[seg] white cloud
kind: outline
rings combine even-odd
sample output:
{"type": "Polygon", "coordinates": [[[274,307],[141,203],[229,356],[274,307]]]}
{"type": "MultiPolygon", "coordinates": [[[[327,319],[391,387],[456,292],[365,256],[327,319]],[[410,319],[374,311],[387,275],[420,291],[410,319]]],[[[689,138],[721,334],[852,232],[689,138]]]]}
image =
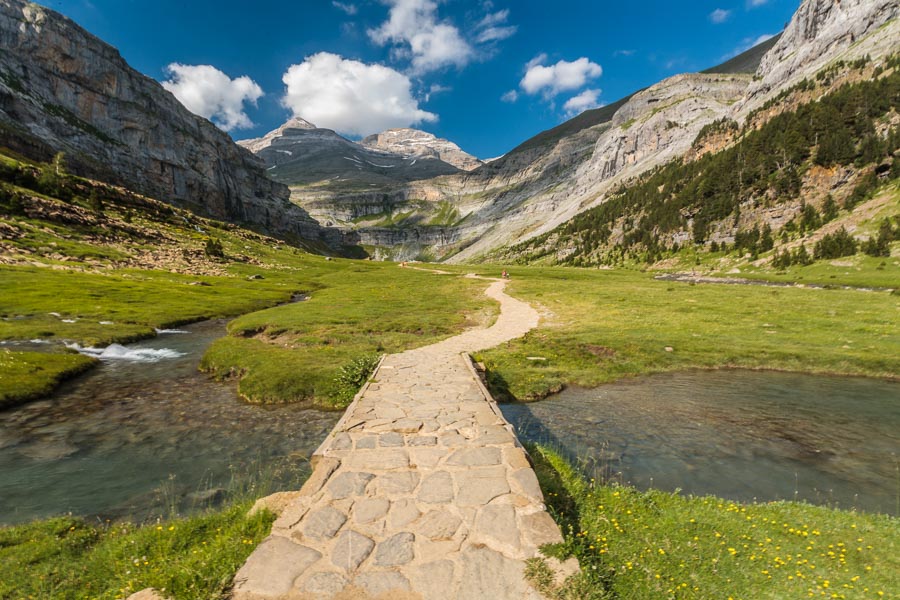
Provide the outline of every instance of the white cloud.
{"type": "Polygon", "coordinates": [[[768,4],[769,0],[748,0],[748,6],[752,8],[758,7],[761,6],[768,4]]]}
{"type": "Polygon", "coordinates": [[[720,24],[723,23],[729,19],[732,11],[718,8],[711,12],[709,16],[710,21],[716,24],[720,24]]]}
{"type": "Polygon", "coordinates": [[[368,34],[372,41],[380,45],[394,44],[400,47],[395,57],[410,57],[413,71],[420,74],[450,66],[463,67],[475,57],[475,50],[462,36],[456,27],[446,22],[439,22],[437,18],[437,2],[430,0],[383,0],[390,8],[388,20],[376,29],[369,29],[368,34]]]}
{"type": "Polygon", "coordinates": [[[336,8],[342,11],[348,15],[352,16],[356,15],[358,11],[358,7],[354,4],[347,2],[341,2],[336,0],[332,0],[332,5],[336,8]]]}
{"type": "Polygon", "coordinates": [[[195,66],[172,63],[166,69],[171,79],[162,82],[163,87],[172,93],[191,112],[211,120],[224,131],[253,127],[253,123],[244,111],[246,102],[255,106],[258,99],[264,95],[263,90],[253,80],[246,76],[231,79],[223,72],[210,65],[199,65],[195,66]]]}
{"type": "Polygon", "coordinates": [[[475,39],[479,43],[485,43],[499,41],[509,38],[517,32],[518,27],[506,24],[510,13],[509,9],[505,9],[497,12],[487,14],[475,27],[476,35],[475,39]]]}
{"type": "Polygon", "coordinates": [[[614,52],[614,56],[621,56],[630,57],[636,54],[636,50],[625,49],[623,50],[617,50],[614,52]]]}
{"type": "Polygon", "coordinates": [[[366,64],[330,53],[322,52],[306,58],[303,63],[292,65],[283,76],[286,92],[282,102],[293,114],[325,127],[353,136],[364,136],[391,128],[411,126],[423,122],[432,122],[438,119],[437,115],[420,109],[417,101],[411,93],[411,81],[407,76],[391,68],[375,64],[366,64]]]}
{"type": "Polygon", "coordinates": [[[563,106],[563,108],[568,116],[574,116],[587,110],[599,107],[601,104],[598,100],[601,90],[599,89],[586,89],[580,94],[569,99],[563,106]]]}
{"type": "MultiPolygon", "coordinates": [[[[519,30],[517,26],[508,24],[510,11],[506,9],[487,13],[465,33],[448,20],[439,18],[438,7],[443,0],[381,0],[382,3],[390,7],[388,19],[376,28],[368,30],[369,38],[378,45],[392,47],[391,54],[395,60],[410,60],[412,73],[419,75],[449,67],[463,68],[474,60],[487,58],[492,54],[496,43],[514,35],[519,30]]],[[[490,11],[493,5],[489,2],[484,2],[481,10],[490,11]]]]}
{"type": "Polygon", "coordinates": [[[429,102],[432,97],[439,94],[451,91],[453,89],[450,87],[435,83],[430,86],[428,90],[425,94],[424,101],[429,102]]]}
{"type": "Polygon", "coordinates": [[[514,89],[508,91],[501,96],[501,101],[508,103],[514,103],[518,100],[519,96],[518,92],[514,89]]]}
{"type": "Polygon", "coordinates": [[[584,57],[571,62],[562,60],[553,65],[544,65],[546,54],[542,54],[527,63],[525,75],[520,83],[520,88],[528,94],[543,93],[545,97],[551,98],[562,92],[576,90],[582,87],[590,80],[598,78],[603,74],[601,66],[584,57]]]}

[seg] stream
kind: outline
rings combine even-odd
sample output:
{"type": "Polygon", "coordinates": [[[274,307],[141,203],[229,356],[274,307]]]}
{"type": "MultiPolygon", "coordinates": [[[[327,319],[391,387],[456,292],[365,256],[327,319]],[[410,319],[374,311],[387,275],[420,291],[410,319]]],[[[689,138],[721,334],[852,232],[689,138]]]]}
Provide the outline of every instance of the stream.
{"type": "Polygon", "coordinates": [[[590,389],[570,388],[540,403],[504,405],[500,407],[523,441],[545,443],[578,461],[589,476],[628,483],[642,489],[652,488],[698,495],[710,494],[739,501],[801,500],[817,504],[897,515],[900,498],[900,383],[875,379],[761,371],[722,370],[686,372],[648,376],[590,389]]]}
{"type": "MultiPolygon", "coordinates": [[[[0,526],[66,513],[94,519],[126,519],[140,521],[189,512],[222,502],[243,488],[257,492],[298,488],[309,471],[308,459],[341,416],[298,405],[266,407],[245,404],[238,398],[234,382],[215,382],[196,369],[207,346],[225,334],[225,321],[211,321],[163,332],[154,340],[92,352],[101,358],[102,366],[67,384],[52,397],[0,413],[0,526]]],[[[900,494],[900,383],[873,379],[733,370],[685,372],[642,377],[593,389],[572,388],[537,404],[507,404],[500,407],[523,441],[546,443],[578,461],[589,476],[616,480],[645,489],[681,490],[694,495],[712,494],[739,501],[802,500],[818,504],[898,515],[900,494]]]]}
{"type": "Polygon", "coordinates": [[[186,512],[220,502],[237,491],[252,486],[267,489],[297,489],[308,472],[308,459],[341,416],[297,405],[268,407],[249,405],[238,399],[235,382],[216,382],[196,370],[205,348],[225,333],[225,321],[209,321],[166,332],[149,341],[110,348],[99,354],[101,366],[69,383],[50,398],[0,413],[0,524],[12,524],[64,513],[102,519],[127,519],[139,521],[186,512]]]}

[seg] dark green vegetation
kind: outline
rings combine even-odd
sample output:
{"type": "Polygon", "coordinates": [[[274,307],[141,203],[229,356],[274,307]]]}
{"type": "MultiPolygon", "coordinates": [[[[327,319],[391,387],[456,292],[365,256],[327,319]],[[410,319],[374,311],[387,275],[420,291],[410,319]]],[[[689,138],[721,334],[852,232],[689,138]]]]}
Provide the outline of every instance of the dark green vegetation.
{"type": "Polygon", "coordinates": [[[216,512],[193,517],[137,526],[126,523],[87,523],[77,518],[61,517],[8,528],[0,528],[0,598],[120,599],[149,586],[179,600],[225,598],[234,574],[256,546],[269,532],[274,517],[265,511],[246,517],[250,502],[242,502],[216,512]]]}
{"type": "MultiPolygon", "coordinates": [[[[900,178],[900,161],[893,157],[900,148],[900,132],[887,117],[900,102],[900,57],[877,69],[879,77],[844,85],[814,102],[806,103],[759,124],[755,117],[772,107],[767,105],[750,117],[742,130],[730,120],[709,124],[698,136],[698,144],[711,135],[725,135],[737,140],[730,147],[689,162],[677,160],[652,172],[637,184],[619,189],[603,204],[585,212],[551,232],[510,249],[508,254],[524,264],[545,260],[563,246],[573,250],[555,262],[577,266],[620,265],[629,260],[653,264],[682,250],[674,240],[677,232],[689,232],[693,244],[709,252],[748,251],[755,257],[774,248],[774,243],[764,244],[763,226],[739,228],[742,211],[798,200],[806,177],[815,169],[851,167],[859,173],[855,187],[844,199],[840,208],[832,201],[824,220],[819,216],[818,227],[871,197],[885,180],[900,178]],[[730,246],[709,240],[722,223],[733,223],[735,243],[730,246]]],[[[802,94],[831,85],[832,71],[858,72],[870,68],[865,60],[850,65],[836,64],[815,81],[807,80],[785,95],[802,94]]],[[[803,213],[778,232],[768,232],[786,243],[809,232],[812,224],[803,213]]]]}
{"type": "Polygon", "coordinates": [[[622,270],[604,271],[558,268],[513,268],[509,293],[551,313],[541,326],[520,339],[477,355],[486,364],[489,384],[496,397],[524,401],[540,399],[570,384],[591,386],[638,374],[699,368],[757,368],[862,375],[896,378],[900,372],[900,339],[895,316],[900,304],[900,298],[887,292],[861,292],[856,290],[780,288],[743,285],[688,284],[655,280],[650,274],[622,270]],[[546,360],[531,360],[527,357],[541,357],[546,360]]]}
{"type": "Polygon", "coordinates": [[[639,492],[633,488],[585,481],[572,466],[551,450],[540,446],[532,451],[539,479],[550,509],[565,534],[565,543],[543,548],[546,554],[563,559],[576,555],[583,571],[561,588],[548,581],[546,564],[540,558],[529,565],[529,576],[553,598],[564,599],[728,598],[735,599],[824,597],[829,598],[887,598],[896,593],[900,559],[900,526],[889,516],[861,514],[798,503],[740,504],[712,497],[690,497],[658,491],[639,492]]]}
{"type": "Polygon", "coordinates": [[[755,74],[758,69],[765,54],[774,47],[781,37],[782,34],[778,34],[767,40],[729,60],[715,67],[702,71],[705,74],[737,74],[741,73],[750,74],[755,74]]]}

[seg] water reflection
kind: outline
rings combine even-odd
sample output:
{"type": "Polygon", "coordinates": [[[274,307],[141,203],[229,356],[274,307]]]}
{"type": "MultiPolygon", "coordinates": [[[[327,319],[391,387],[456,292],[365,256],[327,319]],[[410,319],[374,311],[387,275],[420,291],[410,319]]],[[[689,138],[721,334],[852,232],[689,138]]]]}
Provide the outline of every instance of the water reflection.
{"type": "Polygon", "coordinates": [[[306,460],[335,424],[340,415],[295,406],[273,407],[250,406],[239,401],[233,384],[213,382],[196,370],[202,351],[215,339],[224,334],[224,323],[208,322],[187,327],[189,334],[169,333],[127,348],[172,357],[154,362],[106,360],[102,367],[70,384],[51,399],[32,403],[0,414],[0,523],[15,523],[66,512],[104,518],[146,519],[174,508],[183,511],[223,497],[222,490],[234,480],[264,470],[278,488],[295,487],[309,469],[306,460]]]}
{"type": "Polygon", "coordinates": [[[741,501],[789,499],[896,514],[900,482],[900,384],[878,380],[766,372],[718,371],[658,375],[601,387],[595,390],[569,389],[546,401],[529,405],[506,405],[501,408],[524,440],[549,443],[573,458],[581,458],[591,477],[611,476],[640,488],[679,489],[692,494],[712,494],[741,501]]]}

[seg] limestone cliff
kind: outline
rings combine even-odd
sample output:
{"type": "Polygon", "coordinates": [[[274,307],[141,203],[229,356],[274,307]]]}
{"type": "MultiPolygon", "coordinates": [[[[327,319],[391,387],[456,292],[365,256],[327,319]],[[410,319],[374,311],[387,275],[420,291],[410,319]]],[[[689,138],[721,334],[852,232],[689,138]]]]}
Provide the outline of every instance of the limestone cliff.
{"type": "Polygon", "coordinates": [[[263,163],[208,121],[191,113],[157,82],[133,70],[115,50],[62,15],[24,0],[0,0],[0,144],[36,160],[47,160],[57,152],[65,152],[72,172],[127,186],[140,193],[220,219],[249,223],[275,234],[340,244],[340,232],[326,232],[300,208],[289,203],[287,188],[266,177],[263,163]]]}
{"type": "Polygon", "coordinates": [[[736,107],[735,116],[742,116],[763,103],[774,94],[814,74],[834,60],[853,60],[868,55],[875,57],[888,55],[900,49],[900,3],[896,0],[804,0],[777,43],[762,59],[755,82],[751,86],[745,99],[736,107]]]}

